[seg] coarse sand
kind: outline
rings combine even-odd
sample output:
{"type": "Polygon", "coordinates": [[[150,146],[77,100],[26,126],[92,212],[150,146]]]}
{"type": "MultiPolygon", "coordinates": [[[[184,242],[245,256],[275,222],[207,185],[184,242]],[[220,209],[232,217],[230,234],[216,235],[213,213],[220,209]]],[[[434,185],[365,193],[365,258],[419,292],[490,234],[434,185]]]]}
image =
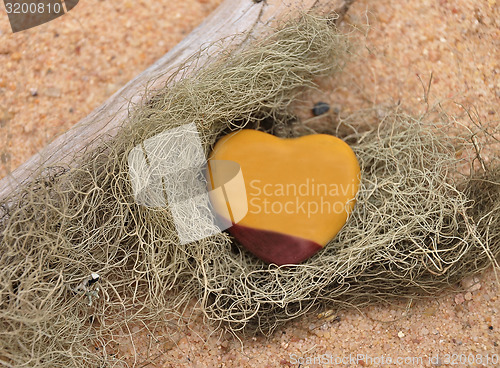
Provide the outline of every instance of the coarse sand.
{"type": "MultiPolygon", "coordinates": [[[[500,367],[500,329],[498,287],[493,270],[483,274],[465,281],[449,294],[422,301],[364,308],[319,316],[313,313],[284,327],[269,337],[237,339],[221,332],[211,334],[199,311],[192,309],[192,327],[175,332],[141,326],[133,326],[134,342],[125,336],[116,340],[116,353],[138,367],[312,367],[330,366],[349,367],[500,367]]],[[[12,34],[4,7],[0,7],[0,178],[6,175],[49,142],[84,117],[132,78],[169,50],[216,8],[220,0],[187,0],[182,2],[108,1],[87,0],[82,2],[65,16],[30,30],[12,34]]],[[[405,109],[418,113],[439,102],[448,111],[467,124],[467,109],[475,120],[491,126],[498,126],[500,110],[500,5],[496,0],[380,1],[357,0],[353,5],[341,27],[358,43],[357,55],[334,81],[322,84],[321,92],[310,93],[310,108],[318,101],[327,101],[337,111],[345,113],[382,104],[402,104],[405,109]]],[[[302,117],[313,117],[309,109],[303,109],[302,117]]],[[[486,153],[498,156],[500,147],[486,153]]]]}

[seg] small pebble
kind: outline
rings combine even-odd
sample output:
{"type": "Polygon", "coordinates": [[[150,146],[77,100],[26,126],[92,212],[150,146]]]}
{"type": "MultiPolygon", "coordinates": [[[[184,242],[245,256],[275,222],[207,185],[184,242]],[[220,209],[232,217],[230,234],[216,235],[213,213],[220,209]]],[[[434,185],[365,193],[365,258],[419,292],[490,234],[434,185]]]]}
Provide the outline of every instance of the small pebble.
{"type": "Polygon", "coordinates": [[[480,283],[477,283],[473,285],[469,290],[472,292],[480,290],[482,286],[480,283]]]}
{"type": "Polygon", "coordinates": [[[31,88],[30,91],[31,96],[35,97],[36,96],[38,95],[38,92],[36,88],[31,88]]]}
{"type": "Polygon", "coordinates": [[[398,337],[401,338],[402,338],[406,335],[401,331],[398,332],[398,337]]]}
{"type": "Polygon", "coordinates": [[[460,293],[455,296],[455,302],[456,304],[460,304],[464,303],[465,299],[463,294],[461,293],[460,293]]]}
{"type": "Polygon", "coordinates": [[[328,112],[330,108],[329,104],[324,102],[319,102],[315,104],[312,110],[313,114],[316,116],[318,116],[324,114],[328,112]]]}
{"type": "Polygon", "coordinates": [[[471,292],[467,292],[464,297],[466,301],[472,300],[472,294],[471,292]]]}

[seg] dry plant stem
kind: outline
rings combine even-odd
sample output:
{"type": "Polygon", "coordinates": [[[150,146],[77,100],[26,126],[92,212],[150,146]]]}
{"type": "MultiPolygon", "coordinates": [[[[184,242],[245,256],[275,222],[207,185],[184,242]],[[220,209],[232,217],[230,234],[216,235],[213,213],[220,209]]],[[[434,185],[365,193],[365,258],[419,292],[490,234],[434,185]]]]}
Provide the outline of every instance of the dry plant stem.
{"type": "Polygon", "coordinates": [[[64,134],[58,137],[40,152],[32,157],[8,176],[0,180],[0,199],[6,197],[28,178],[37,176],[44,167],[64,164],[71,165],[77,153],[83,153],[95,145],[97,140],[115,135],[119,127],[129,114],[129,109],[143,101],[145,87],[150,90],[161,88],[173,79],[187,77],[195,70],[214,61],[210,55],[234,48],[245,48],[253,38],[270,32],[270,27],[276,20],[293,17],[297,12],[305,12],[312,9],[331,15],[338,20],[345,14],[353,1],[335,0],[310,0],[292,1],[271,0],[256,2],[249,0],[226,0],[204,22],[168,53],[118,91],[102,105],[64,134]],[[177,72],[178,67],[185,69],[182,73],[177,72]]]}

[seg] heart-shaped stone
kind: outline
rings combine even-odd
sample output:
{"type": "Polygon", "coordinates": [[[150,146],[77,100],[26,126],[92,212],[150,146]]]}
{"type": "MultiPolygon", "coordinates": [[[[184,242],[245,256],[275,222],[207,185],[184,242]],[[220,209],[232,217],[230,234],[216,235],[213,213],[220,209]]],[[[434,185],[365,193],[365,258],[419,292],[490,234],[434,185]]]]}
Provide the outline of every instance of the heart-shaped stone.
{"type": "MultiPolygon", "coordinates": [[[[359,165],[354,153],[346,143],[333,136],[321,134],[304,136],[299,138],[283,139],[255,130],[245,129],[225,136],[217,142],[209,159],[234,161],[240,165],[246,192],[233,193],[222,195],[211,195],[212,205],[218,214],[226,214],[248,209],[247,213],[240,221],[229,228],[230,233],[247,249],[262,260],[279,265],[299,263],[310,257],[325,246],[342,228],[354,206],[359,184],[359,165]]],[[[221,174],[211,171],[209,165],[209,173],[213,184],[221,174]]]]}

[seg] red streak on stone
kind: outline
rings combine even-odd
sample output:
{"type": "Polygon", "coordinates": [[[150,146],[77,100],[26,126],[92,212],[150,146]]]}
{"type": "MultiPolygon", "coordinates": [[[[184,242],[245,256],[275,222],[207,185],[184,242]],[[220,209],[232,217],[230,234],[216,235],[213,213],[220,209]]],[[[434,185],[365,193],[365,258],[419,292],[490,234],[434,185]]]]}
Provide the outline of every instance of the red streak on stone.
{"type": "Polygon", "coordinates": [[[287,264],[298,264],[309,258],[321,249],[322,246],[313,241],[294,236],[271,231],[251,228],[237,224],[235,224],[227,230],[250,252],[262,260],[268,263],[273,263],[279,266],[287,264]]]}

